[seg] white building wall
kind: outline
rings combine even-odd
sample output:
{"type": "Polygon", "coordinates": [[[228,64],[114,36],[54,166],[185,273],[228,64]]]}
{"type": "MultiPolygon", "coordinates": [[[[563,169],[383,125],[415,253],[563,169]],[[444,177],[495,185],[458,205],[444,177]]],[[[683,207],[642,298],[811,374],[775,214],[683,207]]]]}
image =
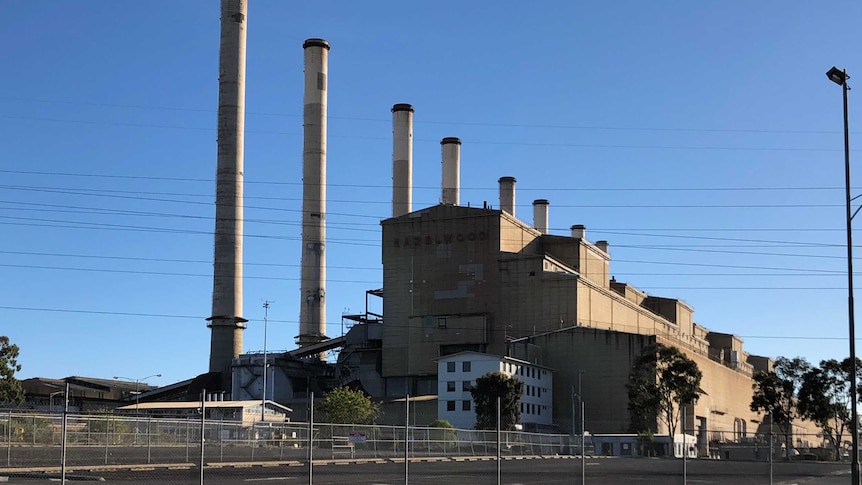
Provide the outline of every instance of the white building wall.
{"type": "Polygon", "coordinates": [[[524,382],[524,392],[520,402],[522,424],[533,423],[543,425],[552,425],[552,372],[546,368],[538,366],[517,359],[475,352],[462,352],[443,357],[438,360],[438,419],[449,421],[455,428],[470,429],[475,428],[476,418],[470,387],[475,384],[476,379],[490,372],[499,372],[516,378],[524,382]]]}

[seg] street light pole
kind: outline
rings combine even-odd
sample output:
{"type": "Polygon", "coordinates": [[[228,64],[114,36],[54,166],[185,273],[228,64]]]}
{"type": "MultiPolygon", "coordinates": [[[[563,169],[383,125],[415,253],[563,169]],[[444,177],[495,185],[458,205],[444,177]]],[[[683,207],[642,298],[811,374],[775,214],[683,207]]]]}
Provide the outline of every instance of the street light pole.
{"type": "Polygon", "coordinates": [[[848,305],[850,370],[849,383],[851,399],[851,412],[850,431],[852,440],[851,480],[853,485],[860,485],[860,472],[859,465],[857,407],[857,371],[855,345],[855,312],[854,307],[852,253],[852,220],[856,213],[851,210],[851,192],[849,134],[848,107],[848,93],[849,87],[846,82],[849,78],[845,70],[840,70],[836,67],[832,67],[826,74],[829,79],[842,87],[843,99],[843,114],[844,136],[846,221],[848,284],[848,305]]]}
{"type": "Polygon", "coordinates": [[[581,484],[585,485],[585,436],[584,438],[585,430],[585,425],[584,421],[585,417],[585,403],[581,391],[581,378],[585,370],[579,370],[578,377],[578,395],[580,403],[580,431],[581,471],[581,484]]]}
{"type": "Polygon", "coordinates": [[[265,420],[266,399],[267,383],[267,334],[268,312],[270,305],[270,301],[264,301],[263,307],[265,311],[264,320],[264,329],[263,352],[262,388],[261,411],[261,424],[263,424],[265,420]]]}
{"type": "Polygon", "coordinates": [[[129,377],[117,376],[112,377],[116,380],[123,379],[129,381],[133,381],[135,384],[135,411],[134,413],[136,418],[135,427],[135,441],[137,440],[138,428],[139,402],[140,391],[139,390],[139,386],[141,382],[145,382],[147,379],[155,377],[162,377],[161,373],[134,379],[129,377]]]}

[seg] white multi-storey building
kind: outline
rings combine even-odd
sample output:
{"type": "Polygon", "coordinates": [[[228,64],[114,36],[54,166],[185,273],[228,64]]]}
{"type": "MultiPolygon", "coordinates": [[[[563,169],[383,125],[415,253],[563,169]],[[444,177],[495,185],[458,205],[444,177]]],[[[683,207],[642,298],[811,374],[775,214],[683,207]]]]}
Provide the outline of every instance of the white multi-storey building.
{"type": "Polygon", "coordinates": [[[520,401],[521,415],[521,424],[527,429],[537,426],[552,425],[552,390],[553,374],[550,369],[521,360],[508,357],[470,351],[465,351],[438,358],[438,419],[449,421],[455,428],[470,429],[475,427],[476,417],[470,389],[475,383],[477,378],[489,373],[498,372],[517,379],[524,383],[524,391],[520,401]]]}

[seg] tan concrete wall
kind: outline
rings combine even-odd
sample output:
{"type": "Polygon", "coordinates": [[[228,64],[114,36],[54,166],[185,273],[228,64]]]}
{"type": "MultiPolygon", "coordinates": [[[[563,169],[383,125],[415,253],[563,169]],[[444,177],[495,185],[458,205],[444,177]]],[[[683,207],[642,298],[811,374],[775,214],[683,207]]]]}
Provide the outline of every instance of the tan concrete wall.
{"type": "Polygon", "coordinates": [[[413,317],[430,315],[493,314],[495,310],[493,303],[498,300],[499,279],[497,242],[500,238],[499,229],[499,212],[454,206],[437,206],[428,210],[413,213],[383,222],[384,310],[382,373],[384,377],[405,375],[407,369],[430,369],[429,374],[435,374],[436,368],[424,350],[413,356],[422,342],[408,337],[422,334],[421,328],[411,330],[411,324],[421,326],[422,320],[413,317]]]}

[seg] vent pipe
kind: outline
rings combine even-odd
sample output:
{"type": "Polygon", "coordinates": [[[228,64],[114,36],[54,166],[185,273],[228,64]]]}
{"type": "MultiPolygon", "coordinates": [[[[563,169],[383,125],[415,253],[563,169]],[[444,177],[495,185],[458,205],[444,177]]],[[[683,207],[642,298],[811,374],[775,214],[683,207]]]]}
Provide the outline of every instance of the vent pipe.
{"type": "Polygon", "coordinates": [[[585,226],[580,224],[571,226],[571,234],[572,238],[578,239],[585,240],[585,226]]]}
{"type": "MultiPolygon", "coordinates": [[[[326,259],[325,255],[326,233],[325,219],[326,209],[326,151],[327,121],[328,57],[330,46],[326,40],[314,38],[304,41],[304,99],[303,182],[302,243],[301,272],[301,294],[298,343],[301,348],[325,340],[326,324],[325,300],[326,286],[326,259]]],[[[320,353],[317,358],[325,359],[325,353],[320,353]]]]}
{"type": "Polygon", "coordinates": [[[393,178],[392,216],[397,217],[412,212],[412,169],[413,147],[413,118],[414,108],[409,104],[395,104],[392,109],[393,117],[393,178]]]}
{"type": "Polygon", "coordinates": [[[460,157],[461,139],[454,137],[446,137],[441,140],[442,156],[442,195],[441,204],[459,205],[460,201],[460,157]]]}
{"type": "Polygon", "coordinates": [[[600,240],[595,243],[596,244],[594,245],[607,254],[609,254],[609,245],[608,241],[604,240],[600,240]]]}
{"type": "Polygon", "coordinates": [[[499,201],[501,210],[508,213],[515,218],[515,187],[516,181],[515,177],[505,176],[498,179],[499,187],[499,201]]]}
{"type": "Polygon", "coordinates": [[[209,365],[209,372],[221,372],[221,390],[230,389],[230,368],[232,360],[242,353],[242,341],[246,320],[242,316],[243,195],[244,112],[245,88],[247,0],[221,0],[219,68],[219,91],[217,121],[217,150],[216,205],[214,241],[212,311],[207,323],[211,331],[211,345],[209,365]]]}
{"type": "Polygon", "coordinates": [[[533,225],[536,230],[543,234],[548,234],[549,208],[549,201],[545,199],[538,199],[533,201],[534,222],[533,225]]]}

